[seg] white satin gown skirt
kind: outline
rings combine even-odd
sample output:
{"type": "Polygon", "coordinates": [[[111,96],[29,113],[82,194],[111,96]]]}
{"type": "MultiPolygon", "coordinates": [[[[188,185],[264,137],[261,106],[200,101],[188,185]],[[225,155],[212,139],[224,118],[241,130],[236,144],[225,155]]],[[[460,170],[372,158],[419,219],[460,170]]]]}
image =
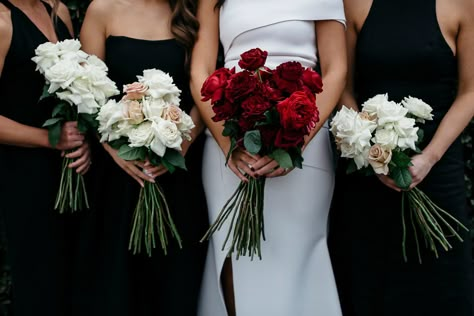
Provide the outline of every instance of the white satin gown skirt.
{"type": "MultiPolygon", "coordinates": [[[[305,150],[303,168],[294,170],[286,176],[266,180],[264,212],[266,242],[262,241],[262,261],[256,256],[252,262],[249,257],[232,258],[235,300],[237,316],[340,316],[341,312],[327,246],[327,227],[328,213],[334,188],[334,177],[331,147],[327,128],[322,128],[305,150]]],[[[215,221],[222,207],[237,187],[240,181],[225,165],[225,157],[213,138],[208,134],[204,156],[203,178],[209,210],[209,219],[211,223],[215,221]]],[[[227,316],[221,288],[221,273],[227,250],[222,251],[222,246],[229,226],[225,226],[214,234],[210,243],[201,295],[199,311],[199,316],[227,316]]]]}

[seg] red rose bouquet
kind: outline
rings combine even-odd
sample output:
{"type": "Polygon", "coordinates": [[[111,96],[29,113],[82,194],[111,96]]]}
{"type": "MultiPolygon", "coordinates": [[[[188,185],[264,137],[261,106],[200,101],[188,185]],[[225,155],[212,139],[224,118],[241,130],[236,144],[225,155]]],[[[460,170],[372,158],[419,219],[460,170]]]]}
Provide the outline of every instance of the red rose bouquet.
{"type": "MultiPolygon", "coordinates": [[[[235,148],[241,148],[255,155],[268,156],[277,161],[281,168],[302,168],[302,148],[304,140],[319,120],[319,113],[316,104],[316,94],[322,92],[322,80],[318,73],[311,69],[302,67],[300,63],[292,61],[284,63],[272,70],[265,66],[267,52],[256,48],[242,54],[238,65],[244,70],[235,73],[235,69],[222,68],[217,70],[204,82],[201,92],[203,102],[210,100],[215,113],[214,122],[224,121],[223,135],[231,139],[231,148],[227,157],[227,161],[235,148]]],[[[231,223],[222,250],[232,235],[232,239],[228,255],[237,250],[237,257],[249,254],[252,258],[256,253],[261,259],[261,237],[265,241],[263,212],[265,177],[255,178],[247,176],[248,182],[242,181],[233,194],[224,206],[215,222],[211,226],[204,238],[210,238],[213,233],[221,228],[224,222],[230,217],[231,223]]]]}

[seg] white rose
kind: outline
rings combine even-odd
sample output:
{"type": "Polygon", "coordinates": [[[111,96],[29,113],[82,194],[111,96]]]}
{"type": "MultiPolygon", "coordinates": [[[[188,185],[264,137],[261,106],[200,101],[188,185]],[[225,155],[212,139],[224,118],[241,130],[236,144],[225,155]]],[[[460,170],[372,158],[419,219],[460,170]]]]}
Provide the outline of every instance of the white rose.
{"type": "Polygon", "coordinates": [[[169,121],[163,120],[159,120],[153,122],[152,126],[154,131],[155,137],[159,139],[163,145],[169,148],[181,150],[181,146],[182,140],[181,134],[175,124],[169,121]]]}
{"type": "Polygon", "coordinates": [[[409,111],[403,107],[399,104],[395,102],[391,101],[387,101],[380,106],[377,111],[378,123],[379,126],[384,126],[384,125],[397,122],[406,116],[409,111]]]}
{"type": "Polygon", "coordinates": [[[49,93],[53,93],[60,89],[67,89],[77,78],[81,76],[83,71],[82,67],[78,64],[73,62],[65,61],[60,61],[45,71],[45,76],[46,80],[50,83],[49,93]]]}
{"type": "Polygon", "coordinates": [[[151,96],[156,99],[163,98],[167,102],[175,105],[179,105],[180,101],[179,96],[181,92],[173,82],[173,78],[166,73],[160,70],[154,69],[148,69],[143,71],[143,76],[137,76],[139,81],[149,87],[147,94],[151,96]]]}
{"type": "Polygon", "coordinates": [[[353,135],[354,126],[356,117],[359,113],[350,108],[343,106],[336,114],[333,118],[330,125],[330,129],[333,134],[337,137],[344,138],[353,135]]]}
{"type": "Polygon", "coordinates": [[[369,99],[362,104],[362,111],[363,111],[367,113],[371,116],[377,115],[379,107],[383,105],[384,103],[388,102],[388,95],[386,94],[379,94],[369,99]]]}
{"type": "Polygon", "coordinates": [[[77,52],[80,50],[81,46],[81,44],[79,40],[73,39],[67,39],[57,43],[57,45],[60,51],[69,52],[77,52]]]}
{"type": "Polygon", "coordinates": [[[407,109],[409,113],[416,117],[416,121],[423,123],[427,120],[432,120],[433,118],[432,110],[433,110],[429,105],[420,99],[409,96],[409,97],[404,98],[403,102],[402,100],[402,105],[407,109]]]}
{"type": "Polygon", "coordinates": [[[417,133],[419,129],[418,127],[415,127],[415,120],[411,118],[403,118],[396,123],[392,126],[399,136],[398,141],[398,146],[403,150],[409,148],[416,150],[416,143],[418,140],[418,135],[417,133]]]}
{"type": "Polygon", "coordinates": [[[375,137],[372,140],[373,142],[389,148],[393,150],[394,149],[395,149],[398,143],[398,135],[395,130],[391,129],[387,129],[381,128],[383,129],[377,129],[375,133],[375,137]]]}
{"type": "Polygon", "coordinates": [[[359,153],[353,157],[353,158],[358,170],[369,165],[368,159],[368,155],[370,148],[371,147],[366,147],[368,148],[364,148],[364,150],[359,153]]]}
{"type": "Polygon", "coordinates": [[[190,135],[191,131],[195,126],[195,125],[191,117],[187,114],[183,112],[183,115],[181,121],[177,126],[178,128],[181,132],[184,138],[188,140],[189,141],[192,139],[190,135]]]}
{"type": "Polygon", "coordinates": [[[35,55],[32,59],[37,65],[36,70],[42,74],[46,73],[44,72],[51,67],[59,61],[59,50],[58,45],[50,42],[45,43],[40,45],[35,49],[35,55]]]}
{"type": "Polygon", "coordinates": [[[148,121],[146,121],[138,125],[129,131],[128,135],[130,144],[130,147],[139,147],[150,146],[151,143],[154,137],[154,132],[152,128],[152,122],[148,121]]]}
{"type": "Polygon", "coordinates": [[[144,112],[146,118],[152,120],[157,120],[161,118],[164,112],[168,105],[163,99],[153,99],[149,97],[145,97],[143,100],[143,114],[144,112]]]}
{"type": "Polygon", "coordinates": [[[132,126],[125,121],[126,117],[124,115],[124,105],[113,100],[109,100],[106,104],[101,107],[97,117],[97,121],[99,122],[99,126],[98,130],[101,135],[101,142],[114,140],[126,135],[126,132],[132,126]],[[118,126],[118,122],[125,122],[125,125],[118,126]],[[125,132],[123,135],[122,136],[122,132],[125,132]]]}
{"type": "Polygon", "coordinates": [[[98,68],[105,73],[109,72],[108,71],[108,68],[104,62],[101,59],[94,55],[89,55],[87,59],[87,64],[94,66],[98,68]]]}
{"type": "Polygon", "coordinates": [[[98,66],[87,64],[84,67],[84,71],[83,75],[85,79],[89,82],[88,86],[90,91],[94,96],[98,103],[102,105],[111,97],[120,93],[117,88],[115,83],[107,77],[107,73],[102,69],[98,66]]]}

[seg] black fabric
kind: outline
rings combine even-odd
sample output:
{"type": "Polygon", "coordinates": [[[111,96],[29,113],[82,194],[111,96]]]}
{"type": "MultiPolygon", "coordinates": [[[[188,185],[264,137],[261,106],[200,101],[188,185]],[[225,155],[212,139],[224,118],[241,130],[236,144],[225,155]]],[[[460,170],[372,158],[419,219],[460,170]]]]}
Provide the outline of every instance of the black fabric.
{"type": "MultiPolygon", "coordinates": [[[[207,248],[206,244],[199,243],[207,228],[207,210],[201,177],[203,137],[199,137],[192,145],[186,156],[187,171],[179,170],[172,174],[168,173],[156,179],[164,190],[174,221],[183,240],[183,249],[180,250],[175,241],[171,238],[168,256],[163,255],[161,248],[155,249],[151,258],[146,255],[133,255],[128,250],[132,214],[137,202],[140,187],[136,181],[122,170],[104,150],[101,155],[99,168],[101,172],[97,206],[103,217],[103,271],[101,275],[100,311],[107,315],[176,315],[191,316],[197,314],[197,303],[207,248]]],[[[175,39],[150,41],[118,36],[110,36],[106,43],[106,61],[111,79],[115,81],[120,90],[126,84],[136,81],[136,76],[142,74],[145,69],[157,68],[170,74],[178,88],[182,90],[180,107],[188,113],[192,107],[193,103],[189,88],[189,80],[184,68],[185,52],[175,39]]]]}
{"type": "MultiPolygon", "coordinates": [[[[81,287],[77,284],[72,285],[81,274],[82,268],[86,264],[77,257],[79,249],[86,251],[87,246],[82,244],[81,237],[84,221],[88,216],[88,212],[60,215],[53,207],[59,183],[61,160],[60,151],[42,148],[26,148],[4,145],[0,145],[0,196],[2,217],[5,223],[8,253],[12,273],[13,293],[13,312],[15,316],[47,315],[52,316],[59,316],[80,314],[80,305],[84,304],[82,294],[75,291],[81,287]],[[78,304],[73,306],[73,301],[78,304]]],[[[6,0],[0,0],[11,12],[13,34],[0,79],[0,115],[30,126],[40,127],[51,114],[51,108],[46,105],[37,105],[45,82],[42,75],[35,71],[36,66],[31,59],[37,46],[47,41],[46,37],[22,11],[6,0]]],[[[71,37],[65,24],[58,18],[55,27],[58,39],[63,40],[71,37]]],[[[51,13],[49,5],[45,4],[46,10],[51,13]]]]}
{"type": "MultiPolygon", "coordinates": [[[[413,234],[408,235],[408,263],[404,263],[402,255],[401,195],[385,186],[374,176],[345,175],[345,161],[340,161],[333,207],[331,214],[329,244],[342,304],[345,315],[370,316],[414,316],[435,315],[465,316],[472,315],[472,279],[469,234],[463,233],[466,242],[461,243],[449,238],[454,248],[448,252],[440,251],[440,258],[436,259],[429,250],[422,250],[423,265],[418,264],[413,234]]],[[[435,0],[374,0],[372,7],[358,38],[355,61],[355,89],[358,105],[377,94],[388,93],[389,99],[399,101],[409,95],[423,100],[434,108],[434,120],[424,124],[425,138],[422,148],[431,140],[440,122],[452,104],[456,94],[458,73],[457,60],[444,38],[437,21],[435,0]]],[[[458,138],[419,186],[433,201],[467,225],[467,207],[463,174],[463,158],[461,142],[458,138]]]]}

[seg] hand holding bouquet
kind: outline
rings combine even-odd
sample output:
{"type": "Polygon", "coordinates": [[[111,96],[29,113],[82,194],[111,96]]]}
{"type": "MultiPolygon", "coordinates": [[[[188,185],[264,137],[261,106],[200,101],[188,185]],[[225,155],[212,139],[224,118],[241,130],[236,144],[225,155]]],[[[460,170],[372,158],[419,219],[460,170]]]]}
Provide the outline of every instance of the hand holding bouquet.
{"type": "MultiPolygon", "coordinates": [[[[160,70],[151,69],[143,71],[143,76],[138,76],[138,81],[124,86],[124,97],[118,102],[112,99],[101,108],[97,118],[102,142],[106,141],[114,148],[118,150],[118,155],[125,160],[149,161],[154,166],[162,165],[172,172],[177,168],[185,169],[185,161],[181,153],[181,145],[184,139],[191,140],[190,134],[194,124],[190,116],[183,112],[179,107],[180,100],[179,96],[181,91],[175,86],[171,77],[160,70]]],[[[138,201],[133,216],[133,222],[129,245],[129,249],[136,253],[141,252],[143,243],[147,252],[151,257],[152,249],[156,247],[156,236],[157,234],[162,248],[166,255],[168,242],[168,230],[177,241],[181,248],[181,239],[175,226],[162,189],[158,183],[146,182],[141,189],[138,201]]]]}
{"type": "MultiPolygon", "coordinates": [[[[94,117],[98,111],[99,107],[105,104],[110,97],[119,93],[114,82],[107,77],[107,67],[100,59],[93,55],[89,55],[82,51],[80,42],[76,40],[66,40],[54,44],[49,42],[39,45],[32,60],[37,64],[36,70],[43,74],[46,80],[46,85],[40,101],[52,100],[55,106],[52,112],[52,118],[47,120],[43,126],[49,129],[49,141],[52,147],[56,147],[60,139],[61,129],[64,123],[71,121],[77,121],[78,130],[83,134],[89,129],[96,129],[94,117]]],[[[64,157],[63,159],[61,181],[55,204],[55,209],[62,213],[66,210],[76,211],[88,206],[87,194],[82,176],[76,173],[68,167],[73,159],[64,157]]]]}
{"type": "Polygon", "coordinates": [[[466,230],[468,229],[451,215],[439,207],[424,193],[417,186],[409,190],[413,178],[408,168],[412,165],[410,156],[421,151],[417,146],[423,137],[423,132],[415,123],[423,123],[427,120],[432,120],[432,108],[420,99],[407,96],[400,104],[388,100],[388,96],[380,94],[366,101],[362,106],[361,113],[345,107],[337,112],[331,123],[331,131],[335,137],[337,146],[343,157],[351,159],[347,172],[353,172],[357,170],[363,170],[368,174],[380,174],[387,175],[392,178],[398,187],[402,189],[402,203],[401,212],[403,232],[402,249],[404,260],[407,261],[406,248],[406,232],[407,226],[405,218],[409,216],[415,239],[419,262],[421,263],[419,236],[420,233],[428,248],[438,257],[438,245],[447,251],[452,247],[446,236],[452,235],[462,242],[462,238],[450,222],[466,230]],[[406,214],[405,199],[408,198],[409,215],[406,214]]]}
{"type": "MultiPolygon", "coordinates": [[[[305,138],[315,126],[319,119],[319,113],[316,104],[316,94],[322,91],[322,82],[319,74],[297,62],[285,62],[273,70],[265,67],[267,52],[256,48],[242,54],[238,65],[244,70],[235,73],[235,69],[222,68],[215,71],[204,83],[201,92],[204,101],[211,100],[215,114],[213,118],[215,122],[224,121],[223,135],[230,137],[231,145],[227,160],[236,148],[243,149],[254,155],[268,156],[278,162],[280,168],[302,168],[303,157],[301,149],[304,144],[305,138]]],[[[248,181],[242,181],[234,193],[224,206],[215,222],[209,229],[204,238],[210,238],[215,231],[220,229],[226,220],[230,217],[230,228],[223,246],[223,251],[232,234],[232,240],[228,255],[237,250],[237,256],[250,254],[251,258],[256,254],[261,258],[261,238],[265,239],[263,214],[265,177],[254,178],[247,175],[248,181]]]]}

